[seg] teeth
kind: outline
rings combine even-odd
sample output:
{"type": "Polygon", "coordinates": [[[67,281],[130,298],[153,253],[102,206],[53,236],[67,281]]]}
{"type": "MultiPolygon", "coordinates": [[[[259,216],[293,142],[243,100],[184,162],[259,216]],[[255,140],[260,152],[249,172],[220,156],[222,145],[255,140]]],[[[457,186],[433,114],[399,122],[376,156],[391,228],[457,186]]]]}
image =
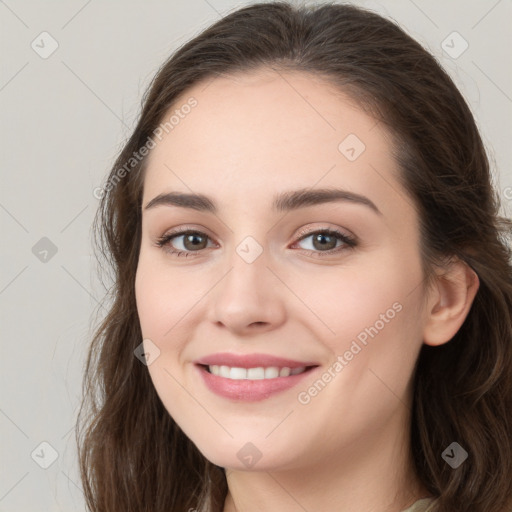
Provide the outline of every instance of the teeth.
{"type": "Polygon", "coordinates": [[[246,370],[246,374],[245,378],[252,380],[257,380],[264,379],[265,377],[265,369],[262,367],[258,367],[256,368],[250,368],[246,370]]]}
{"type": "Polygon", "coordinates": [[[267,379],[275,378],[279,377],[279,369],[276,367],[269,367],[264,370],[264,378],[267,379]]]}
{"type": "Polygon", "coordinates": [[[271,379],[279,377],[287,377],[291,375],[296,375],[302,373],[306,370],[306,367],[299,367],[291,369],[287,367],[280,368],[276,367],[263,367],[247,368],[230,367],[223,365],[209,365],[209,372],[215,375],[234,380],[252,380],[271,379]]]}
{"type": "Polygon", "coordinates": [[[229,378],[232,379],[238,380],[247,378],[247,370],[243,368],[239,368],[233,367],[229,369],[229,378]]]}

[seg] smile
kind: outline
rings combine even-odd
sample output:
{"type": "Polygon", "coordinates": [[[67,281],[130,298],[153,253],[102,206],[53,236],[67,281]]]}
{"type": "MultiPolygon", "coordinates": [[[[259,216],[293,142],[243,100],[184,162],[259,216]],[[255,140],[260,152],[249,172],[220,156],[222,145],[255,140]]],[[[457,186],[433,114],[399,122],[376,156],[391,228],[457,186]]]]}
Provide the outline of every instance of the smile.
{"type": "Polygon", "coordinates": [[[240,402],[256,402],[280,395],[285,391],[297,386],[303,379],[310,375],[317,369],[321,368],[317,362],[304,360],[298,361],[267,354],[235,354],[226,352],[209,355],[194,361],[194,366],[199,373],[200,379],[209,391],[222,398],[240,402]]]}
{"type": "Polygon", "coordinates": [[[304,366],[294,368],[284,367],[279,368],[274,366],[270,367],[255,367],[251,368],[231,367],[224,365],[209,365],[207,368],[210,373],[214,375],[234,380],[253,380],[274,379],[280,377],[287,377],[291,375],[297,375],[306,371],[306,367],[304,366]]]}

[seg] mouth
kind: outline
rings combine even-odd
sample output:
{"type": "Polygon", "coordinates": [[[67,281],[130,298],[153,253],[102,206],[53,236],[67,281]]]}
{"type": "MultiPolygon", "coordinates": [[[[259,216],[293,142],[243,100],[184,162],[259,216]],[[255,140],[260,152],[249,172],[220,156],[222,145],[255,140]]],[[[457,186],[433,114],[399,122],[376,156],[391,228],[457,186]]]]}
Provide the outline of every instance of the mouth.
{"type": "Polygon", "coordinates": [[[195,366],[199,372],[207,388],[216,395],[235,401],[246,401],[250,402],[263,400],[292,388],[318,368],[319,364],[308,362],[295,361],[262,354],[244,355],[237,355],[226,353],[206,357],[195,362],[195,366]]]}
{"type": "Polygon", "coordinates": [[[236,367],[232,367],[225,365],[200,365],[208,372],[214,375],[233,380],[260,380],[273,379],[281,377],[287,377],[304,373],[317,366],[301,366],[292,368],[288,367],[279,367],[275,366],[267,367],[254,367],[248,368],[236,367]]]}

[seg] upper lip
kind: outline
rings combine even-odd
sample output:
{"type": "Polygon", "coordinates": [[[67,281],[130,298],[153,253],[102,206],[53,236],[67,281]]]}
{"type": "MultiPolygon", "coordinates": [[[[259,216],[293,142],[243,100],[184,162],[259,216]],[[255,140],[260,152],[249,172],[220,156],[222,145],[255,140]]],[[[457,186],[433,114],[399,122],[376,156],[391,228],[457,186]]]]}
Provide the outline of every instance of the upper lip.
{"type": "Polygon", "coordinates": [[[317,366],[317,363],[309,361],[298,361],[279,357],[267,354],[244,354],[222,353],[215,353],[201,358],[195,361],[196,364],[209,366],[214,365],[242,368],[271,367],[284,367],[293,368],[313,366],[317,366]]]}

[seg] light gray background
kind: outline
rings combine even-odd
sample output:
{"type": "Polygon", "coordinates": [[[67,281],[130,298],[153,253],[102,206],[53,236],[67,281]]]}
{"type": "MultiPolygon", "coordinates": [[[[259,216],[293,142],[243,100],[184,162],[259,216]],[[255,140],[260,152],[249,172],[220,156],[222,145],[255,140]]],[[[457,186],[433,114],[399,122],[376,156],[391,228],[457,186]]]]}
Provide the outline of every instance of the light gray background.
{"type": "MultiPolygon", "coordinates": [[[[91,315],[104,293],[95,276],[89,229],[98,203],[93,194],[114,161],[117,152],[134,127],[143,91],[158,67],[174,49],[234,7],[250,3],[227,0],[133,1],[72,0],[68,1],[0,0],[2,62],[0,79],[2,182],[0,205],[3,262],[1,266],[0,293],[2,332],[0,423],[2,440],[1,459],[0,512],[85,510],[76,461],[73,427],[81,393],[82,366],[92,331],[91,315]],[[50,33],[60,47],[45,60],[30,46],[44,30],[50,33]],[[50,238],[58,252],[43,263],[31,250],[42,237],[50,238]],[[46,470],[39,465],[51,462],[52,451],[42,441],[49,443],[59,456],[46,470]]],[[[510,62],[512,5],[511,0],[447,1],[408,0],[388,1],[355,1],[394,18],[441,61],[465,95],[475,115],[493,162],[496,184],[509,214],[512,206],[511,140],[512,78],[510,62]],[[467,50],[455,60],[442,51],[441,43],[455,30],[470,44],[467,50]]]]}

